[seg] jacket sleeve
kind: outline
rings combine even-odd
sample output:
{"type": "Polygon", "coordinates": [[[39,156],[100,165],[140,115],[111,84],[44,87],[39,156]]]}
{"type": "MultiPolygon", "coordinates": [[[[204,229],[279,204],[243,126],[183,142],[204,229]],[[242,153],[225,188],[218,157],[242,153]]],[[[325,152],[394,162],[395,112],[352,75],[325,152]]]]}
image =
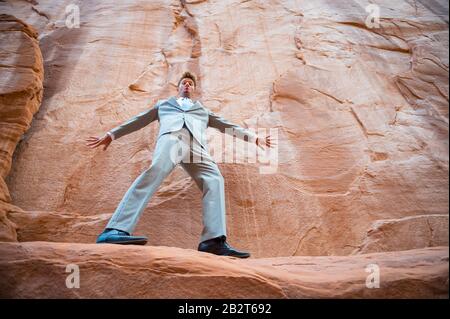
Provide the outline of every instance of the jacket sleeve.
{"type": "Polygon", "coordinates": [[[151,109],[142,112],[118,126],[109,131],[114,136],[114,140],[138,130],[144,127],[154,121],[158,118],[158,109],[160,102],[159,100],[151,109]]]}
{"type": "Polygon", "coordinates": [[[257,135],[251,131],[244,128],[235,124],[231,123],[225,119],[208,110],[209,115],[208,126],[218,129],[220,132],[229,134],[248,142],[255,143],[257,138],[257,135]]]}

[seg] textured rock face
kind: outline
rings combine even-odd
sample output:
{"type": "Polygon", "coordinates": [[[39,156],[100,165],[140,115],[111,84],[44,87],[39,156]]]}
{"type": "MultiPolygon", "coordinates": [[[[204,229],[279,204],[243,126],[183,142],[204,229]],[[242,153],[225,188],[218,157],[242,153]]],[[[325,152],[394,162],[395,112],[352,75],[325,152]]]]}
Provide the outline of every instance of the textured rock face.
{"type": "MultiPolygon", "coordinates": [[[[448,169],[448,1],[375,1],[380,10],[380,27],[370,28],[365,25],[367,1],[302,0],[260,1],[174,1],[167,0],[87,1],[79,2],[80,28],[67,28],[66,21],[72,0],[12,1],[0,1],[0,11],[20,18],[4,17],[0,25],[0,91],[0,240],[92,243],[103,228],[131,183],[151,163],[158,123],[113,142],[107,151],[88,149],[83,139],[92,135],[98,136],[151,106],[156,100],[176,94],[177,79],[184,70],[191,70],[199,76],[198,97],[206,107],[236,123],[247,127],[278,129],[278,170],[272,174],[260,174],[261,163],[223,163],[219,165],[226,182],[228,236],[237,247],[251,251],[254,257],[281,257],[307,255],[344,255],[403,250],[448,245],[449,178],[448,169]],[[44,95],[41,103],[43,70],[40,46],[45,66],[44,95]],[[12,152],[21,138],[11,163],[12,152]]],[[[150,245],[196,248],[201,232],[201,192],[181,168],[177,168],[166,180],[143,214],[135,233],[150,236],[150,245]]],[[[37,257],[66,246],[2,245],[0,256],[31,247],[37,257]]],[[[420,296],[442,296],[442,289],[429,289],[420,296]]],[[[434,287],[433,275],[426,275],[420,279],[434,287]]],[[[211,143],[209,148],[216,156],[224,151],[211,143]]],[[[211,138],[221,136],[215,130],[209,130],[211,138]]],[[[431,249],[432,253],[446,255],[440,249],[431,249]]],[[[435,275],[441,279],[439,260],[435,275]]],[[[87,248],[89,254],[97,254],[95,248],[87,248]]],[[[16,296],[26,296],[18,290],[16,296]]],[[[388,296],[400,296],[399,291],[388,296]]]]}
{"type": "Polygon", "coordinates": [[[376,221],[368,231],[367,236],[362,245],[353,253],[364,253],[390,251],[407,250],[421,247],[448,246],[449,240],[447,231],[449,222],[448,215],[424,215],[420,216],[407,217],[399,219],[384,220],[376,221]]]}
{"type": "Polygon", "coordinates": [[[43,62],[37,39],[37,34],[35,30],[24,22],[10,15],[0,14],[0,145],[0,241],[17,241],[16,225],[9,220],[7,215],[12,210],[21,210],[11,204],[11,197],[7,186],[4,180],[10,171],[13,153],[23,134],[30,126],[33,116],[39,108],[42,100],[43,86],[43,62]]]}
{"type": "MultiPolygon", "coordinates": [[[[5,254],[0,256],[0,297],[43,298],[237,298],[426,298],[432,296],[439,298],[448,298],[448,247],[427,248],[400,252],[338,257],[285,257],[242,260],[216,256],[191,250],[168,247],[122,247],[115,245],[78,244],[33,242],[29,243],[1,243],[1,249],[5,254]],[[379,288],[367,288],[368,267],[377,263],[380,276],[379,288]],[[78,265],[79,288],[67,288],[66,281],[74,266],[66,272],[67,265],[78,265]]],[[[68,283],[78,283],[69,276],[68,283]]]]}

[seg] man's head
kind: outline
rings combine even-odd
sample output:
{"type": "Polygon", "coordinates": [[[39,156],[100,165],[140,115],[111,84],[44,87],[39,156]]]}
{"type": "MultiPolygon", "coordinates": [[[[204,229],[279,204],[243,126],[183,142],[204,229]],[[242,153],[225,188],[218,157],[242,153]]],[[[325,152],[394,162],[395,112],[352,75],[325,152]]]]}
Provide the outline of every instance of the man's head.
{"type": "Polygon", "coordinates": [[[184,72],[180,79],[178,83],[178,91],[180,96],[191,97],[196,88],[196,79],[194,75],[192,73],[188,72],[184,72]]]}

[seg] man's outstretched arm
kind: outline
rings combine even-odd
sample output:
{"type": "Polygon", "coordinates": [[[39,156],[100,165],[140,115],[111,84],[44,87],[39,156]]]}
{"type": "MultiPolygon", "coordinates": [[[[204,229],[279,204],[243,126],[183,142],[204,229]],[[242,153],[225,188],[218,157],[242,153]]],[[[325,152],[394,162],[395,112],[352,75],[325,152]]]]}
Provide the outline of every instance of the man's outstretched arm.
{"type": "Polygon", "coordinates": [[[158,114],[159,100],[154,107],[148,110],[142,112],[118,126],[110,130],[107,134],[111,136],[112,140],[114,140],[131,133],[140,129],[144,127],[154,121],[158,118],[158,114]]]}
{"type": "Polygon", "coordinates": [[[231,134],[236,137],[248,142],[252,143],[256,143],[257,137],[255,133],[240,126],[232,123],[225,119],[208,110],[209,116],[208,126],[218,129],[220,132],[225,133],[231,134]]]}
{"type": "Polygon", "coordinates": [[[230,133],[234,136],[243,140],[251,143],[255,143],[260,147],[267,146],[272,148],[272,141],[270,135],[266,136],[262,141],[257,135],[257,134],[238,125],[231,123],[227,120],[223,118],[208,110],[209,116],[208,126],[212,127],[217,129],[223,133],[230,133]]]}
{"type": "Polygon", "coordinates": [[[131,133],[144,127],[152,122],[158,118],[158,109],[160,101],[158,101],[155,106],[150,109],[140,113],[122,124],[114,128],[99,138],[99,137],[90,136],[86,141],[87,142],[86,146],[93,148],[95,148],[101,145],[104,145],[103,151],[107,149],[112,140],[119,138],[123,136],[131,133]]]}

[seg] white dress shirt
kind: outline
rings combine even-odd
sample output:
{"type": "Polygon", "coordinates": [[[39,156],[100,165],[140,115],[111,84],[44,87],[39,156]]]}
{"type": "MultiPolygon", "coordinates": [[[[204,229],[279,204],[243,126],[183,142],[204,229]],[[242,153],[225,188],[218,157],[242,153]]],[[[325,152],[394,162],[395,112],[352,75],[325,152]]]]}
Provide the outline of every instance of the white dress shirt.
{"type": "Polygon", "coordinates": [[[178,104],[185,110],[186,110],[190,109],[193,105],[194,104],[192,100],[190,98],[184,97],[179,97],[177,100],[178,104]]]}

